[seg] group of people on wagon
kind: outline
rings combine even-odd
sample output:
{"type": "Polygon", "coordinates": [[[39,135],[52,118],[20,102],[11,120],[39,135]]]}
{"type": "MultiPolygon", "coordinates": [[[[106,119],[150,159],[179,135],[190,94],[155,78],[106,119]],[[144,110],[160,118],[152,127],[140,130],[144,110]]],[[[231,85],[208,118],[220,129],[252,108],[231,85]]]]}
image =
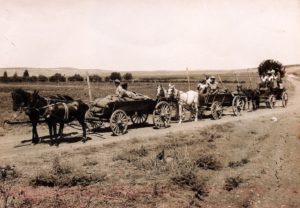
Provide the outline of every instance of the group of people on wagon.
{"type": "Polygon", "coordinates": [[[216,93],[219,88],[218,86],[218,82],[216,81],[216,77],[214,76],[206,76],[206,78],[204,80],[200,81],[198,85],[197,84],[197,89],[199,92],[199,93],[204,95],[208,94],[212,94],[216,93]]]}
{"type": "Polygon", "coordinates": [[[283,83],[281,78],[280,75],[277,75],[274,69],[269,69],[266,74],[263,75],[259,78],[261,79],[260,88],[266,87],[269,88],[273,89],[275,86],[280,89],[283,89],[283,83]]]}

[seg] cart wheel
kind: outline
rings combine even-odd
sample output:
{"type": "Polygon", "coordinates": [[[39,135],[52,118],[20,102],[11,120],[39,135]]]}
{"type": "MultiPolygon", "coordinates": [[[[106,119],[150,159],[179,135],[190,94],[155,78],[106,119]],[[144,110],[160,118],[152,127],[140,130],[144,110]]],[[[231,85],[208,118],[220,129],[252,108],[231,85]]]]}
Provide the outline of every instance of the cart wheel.
{"type": "Polygon", "coordinates": [[[223,109],[221,104],[217,101],[214,101],[211,106],[211,113],[212,117],[214,120],[221,119],[223,113],[223,109]]]}
{"type": "Polygon", "coordinates": [[[266,106],[272,109],[274,108],[276,103],[276,99],[274,95],[270,95],[267,102],[269,104],[266,106]]]}
{"type": "Polygon", "coordinates": [[[143,113],[135,112],[134,114],[130,116],[132,123],[137,125],[146,123],[147,119],[148,119],[148,115],[147,113],[143,113]]]}
{"type": "Polygon", "coordinates": [[[232,99],[232,104],[233,114],[236,116],[240,116],[242,111],[244,107],[244,102],[241,98],[240,96],[234,96],[233,101],[232,99]]]}
{"type": "Polygon", "coordinates": [[[111,114],[110,123],[110,127],[114,135],[118,136],[119,135],[126,133],[128,125],[128,118],[125,112],[125,111],[119,109],[119,110],[114,111],[112,115],[111,114]]]}
{"type": "Polygon", "coordinates": [[[281,96],[282,104],[283,107],[287,107],[288,99],[288,94],[285,92],[283,92],[281,96]]]}
{"type": "Polygon", "coordinates": [[[168,127],[167,126],[169,125],[171,118],[171,111],[170,106],[167,102],[163,101],[161,101],[156,105],[154,110],[153,113],[153,122],[156,128],[168,127]]]}

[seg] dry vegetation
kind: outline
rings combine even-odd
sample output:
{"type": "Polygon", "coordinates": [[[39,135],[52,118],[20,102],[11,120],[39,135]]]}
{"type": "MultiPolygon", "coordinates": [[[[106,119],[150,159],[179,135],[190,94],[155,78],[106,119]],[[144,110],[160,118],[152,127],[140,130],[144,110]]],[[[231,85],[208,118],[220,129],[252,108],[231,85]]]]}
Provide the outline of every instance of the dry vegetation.
{"type": "MultiPolygon", "coordinates": [[[[155,207],[160,204],[164,204],[168,207],[179,207],[198,206],[204,203],[215,185],[212,183],[219,174],[230,173],[230,168],[225,165],[230,161],[245,161],[239,155],[228,152],[220,152],[228,139],[236,141],[229,147],[233,149],[237,144],[242,142],[239,138],[241,134],[248,134],[248,129],[243,132],[234,133],[235,124],[230,123],[223,125],[215,125],[211,127],[189,133],[169,134],[159,138],[155,137],[150,137],[144,140],[133,138],[126,142],[110,143],[103,146],[85,146],[68,151],[64,151],[59,154],[43,153],[34,165],[29,164],[22,168],[24,174],[16,179],[7,179],[13,181],[9,191],[4,191],[8,196],[6,202],[9,206],[13,207],[20,203],[30,207],[51,207],[55,206],[68,207],[74,207],[75,204],[81,207],[155,207]],[[73,196],[81,195],[80,200],[73,196]],[[38,195],[32,194],[33,189],[38,195]],[[23,188],[17,189],[20,184],[23,188]]],[[[229,174],[229,179],[225,178],[223,182],[225,189],[230,191],[238,187],[242,182],[233,175],[229,174]]],[[[252,134],[249,134],[249,142],[253,142],[252,134]]]]}

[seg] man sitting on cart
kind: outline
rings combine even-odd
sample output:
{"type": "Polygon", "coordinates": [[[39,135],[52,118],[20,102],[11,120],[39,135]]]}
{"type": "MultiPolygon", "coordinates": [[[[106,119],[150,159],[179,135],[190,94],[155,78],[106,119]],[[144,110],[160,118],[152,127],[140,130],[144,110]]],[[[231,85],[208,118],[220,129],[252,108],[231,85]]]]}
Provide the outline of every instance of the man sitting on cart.
{"type": "Polygon", "coordinates": [[[120,80],[117,79],[115,80],[114,81],[116,87],[116,91],[115,94],[120,98],[126,98],[126,97],[134,99],[149,99],[149,97],[144,95],[127,90],[127,84],[121,84],[120,80]]]}
{"type": "Polygon", "coordinates": [[[126,95],[126,90],[123,88],[119,79],[115,79],[117,80],[114,80],[114,85],[115,83],[116,89],[115,94],[119,97],[124,97],[125,93],[126,95]]]}
{"type": "Polygon", "coordinates": [[[219,88],[218,86],[218,82],[215,81],[216,77],[215,79],[215,76],[211,76],[210,79],[212,81],[208,82],[208,92],[211,94],[213,94],[217,92],[219,88]]]}

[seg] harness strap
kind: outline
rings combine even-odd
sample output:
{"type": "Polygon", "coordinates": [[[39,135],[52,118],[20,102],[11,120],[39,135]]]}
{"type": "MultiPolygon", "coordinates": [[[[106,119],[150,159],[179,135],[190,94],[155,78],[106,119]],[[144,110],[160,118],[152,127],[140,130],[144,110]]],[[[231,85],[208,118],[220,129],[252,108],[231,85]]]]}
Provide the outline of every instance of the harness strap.
{"type": "Polygon", "coordinates": [[[69,116],[69,110],[66,104],[67,103],[62,103],[64,107],[65,111],[64,118],[65,121],[68,120],[69,116]]]}

